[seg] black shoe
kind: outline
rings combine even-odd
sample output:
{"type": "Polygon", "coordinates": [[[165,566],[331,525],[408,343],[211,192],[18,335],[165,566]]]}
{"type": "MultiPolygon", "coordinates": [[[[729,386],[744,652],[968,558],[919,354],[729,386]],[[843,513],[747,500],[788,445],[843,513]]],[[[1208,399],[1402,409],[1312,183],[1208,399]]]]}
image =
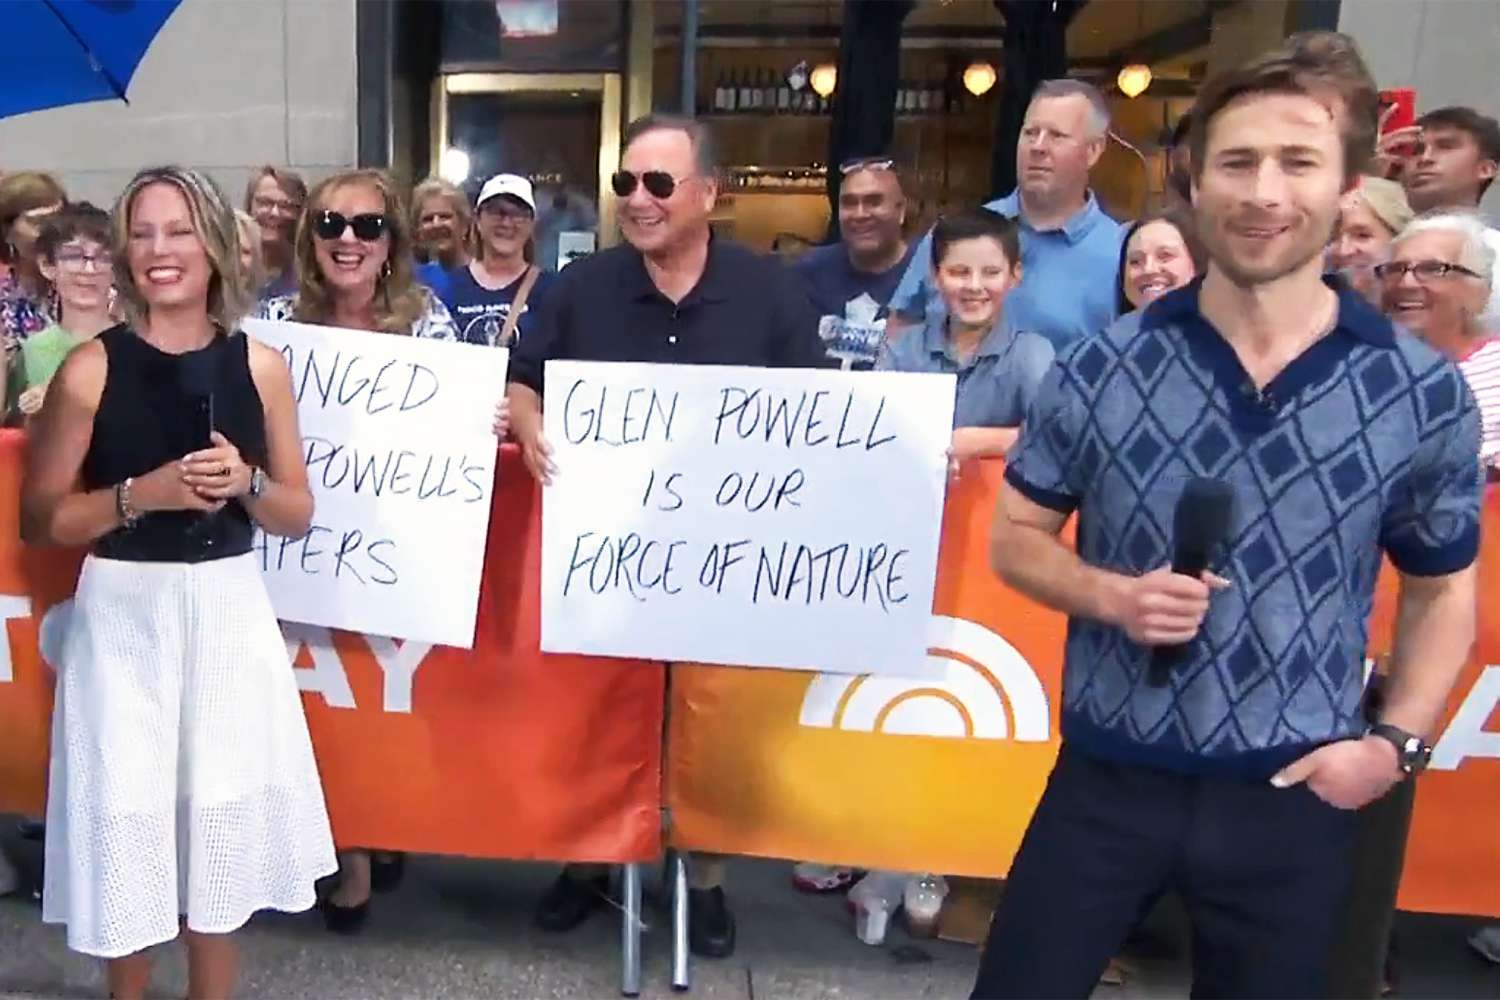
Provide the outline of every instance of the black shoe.
{"type": "Polygon", "coordinates": [[[370,903],[368,899],[362,903],[351,907],[346,907],[335,904],[329,896],[319,903],[327,931],[348,936],[359,934],[363,929],[369,917],[370,903]]]}
{"type": "Polygon", "coordinates": [[[736,941],[736,929],[733,915],[730,911],[722,888],[717,887],[710,889],[688,889],[688,928],[690,951],[697,956],[710,958],[726,958],[734,953],[736,941]]]}
{"type": "Polygon", "coordinates": [[[404,878],[405,864],[405,853],[393,852],[386,856],[372,855],[371,862],[371,886],[374,893],[388,893],[398,888],[404,878]]]}
{"type": "Polygon", "coordinates": [[[582,924],[592,913],[603,905],[608,897],[608,877],[579,879],[564,871],[539,901],[534,917],[536,925],[545,930],[558,933],[570,931],[582,924]]]}

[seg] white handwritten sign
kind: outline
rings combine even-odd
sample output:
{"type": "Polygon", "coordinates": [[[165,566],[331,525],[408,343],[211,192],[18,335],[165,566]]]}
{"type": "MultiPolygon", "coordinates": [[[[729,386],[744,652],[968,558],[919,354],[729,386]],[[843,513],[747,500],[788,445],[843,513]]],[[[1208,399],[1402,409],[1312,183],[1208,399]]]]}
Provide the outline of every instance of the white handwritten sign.
{"type": "Polygon", "coordinates": [[[311,531],[299,540],[258,535],[256,549],[277,616],[283,620],[468,648],[472,647],[498,448],[491,429],[495,409],[504,392],[508,353],[504,349],[302,324],[249,320],[243,326],[250,335],[280,350],[290,363],[309,478],[316,505],[311,531]]]}
{"type": "Polygon", "coordinates": [[[553,361],[546,368],[545,431],[560,471],[543,497],[542,649],[550,651],[858,673],[921,674],[933,594],[954,398],[954,376],[553,361]]]}

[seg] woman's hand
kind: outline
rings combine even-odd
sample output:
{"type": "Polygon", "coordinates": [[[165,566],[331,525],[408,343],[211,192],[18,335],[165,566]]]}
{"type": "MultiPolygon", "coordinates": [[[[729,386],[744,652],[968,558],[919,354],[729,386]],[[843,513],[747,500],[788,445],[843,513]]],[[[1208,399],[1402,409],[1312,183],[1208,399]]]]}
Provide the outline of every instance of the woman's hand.
{"type": "Polygon", "coordinates": [[[201,497],[209,500],[224,501],[248,494],[252,474],[249,466],[245,464],[238,449],[220,433],[216,431],[209,436],[213,447],[188,454],[181,460],[182,480],[201,497]]]}
{"type": "Polygon", "coordinates": [[[24,390],[18,398],[18,409],[24,417],[31,417],[39,413],[44,404],[47,384],[43,383],[24,390]]]}
{"type": "Polygon", "coordinates": [[[509,436],[511,426],[509,402],[508,398],[502,397],[496,408],[492,428],[494,434],[498,440],[503,441],[509,436]]]}
{"type": "Polygon", "coordinates": [[[174,460],[166,463],[149,473],[133,479],[130,489],[130,506],[139,513],[186,510],[190,511],[217,512],[226,502],[203,496],[188,483],[183,460],[174,460]]]}

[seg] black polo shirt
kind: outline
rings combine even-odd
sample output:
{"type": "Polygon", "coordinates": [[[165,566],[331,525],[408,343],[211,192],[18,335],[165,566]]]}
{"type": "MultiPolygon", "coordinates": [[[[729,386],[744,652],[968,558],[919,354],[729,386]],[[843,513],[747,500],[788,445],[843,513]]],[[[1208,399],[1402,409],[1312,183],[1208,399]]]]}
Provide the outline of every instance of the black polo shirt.
{"type": "Polygon", "coordinates": [[[510,354],[508,378],[542,393],[544,363],[551,359],[787,367],[828,367],[830,363],[818,333],[819,317],[801,281],[778,261],[721,238],[712,238],[703,275],[681,303],[673,303],[651,282],[641,253],[625,243],[574,262],[561,272],[536,315],[534,326],[510,354]]]}

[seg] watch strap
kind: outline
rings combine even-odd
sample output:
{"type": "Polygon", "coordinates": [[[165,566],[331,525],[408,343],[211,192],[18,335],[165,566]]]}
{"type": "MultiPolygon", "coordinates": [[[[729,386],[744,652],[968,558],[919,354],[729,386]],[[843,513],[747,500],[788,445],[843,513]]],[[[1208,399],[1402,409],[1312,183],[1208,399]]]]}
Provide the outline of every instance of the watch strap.
{"type": "Polygon", "coordinates": [[[1433,750],[1419,737],[1393,725],[1382,723],[1376,723],[1369,728],[1368,733],[1386,740],[1396,748],[1398,756],[1398,764],[1403,773],[1407,775],[1417,774],[1425,770],[1433,750]]]}

